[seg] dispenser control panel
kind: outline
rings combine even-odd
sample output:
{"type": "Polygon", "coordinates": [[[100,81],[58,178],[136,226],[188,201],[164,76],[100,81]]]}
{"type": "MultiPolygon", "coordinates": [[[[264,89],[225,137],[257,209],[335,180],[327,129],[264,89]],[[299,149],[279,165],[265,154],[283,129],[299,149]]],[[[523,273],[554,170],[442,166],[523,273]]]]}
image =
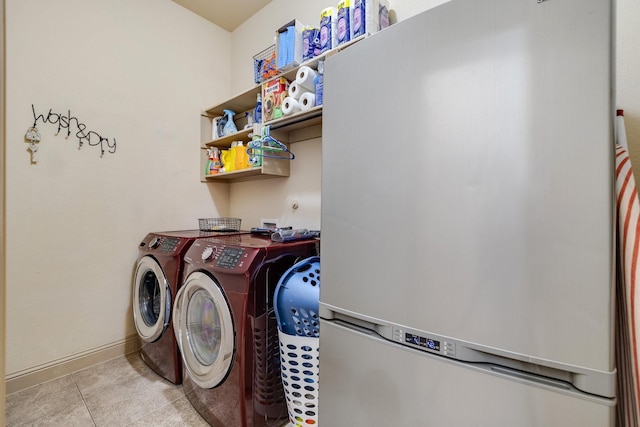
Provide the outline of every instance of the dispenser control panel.
{"type": "Polygon", "coordinates": [[[455,342],[446,340],[446,339],[432,335],[431,336],[423,332],[406,329],[398,326],[393,326],[393,341],[418,349],[438,354],[449,357],[455,357],[455,342]]]}
{"type": "Polygon", "coordinates": [[[418,346],[430,349],[436,351],[440,351],[440,341],[410,333],[405,333],[405,342],[418,346]]]}

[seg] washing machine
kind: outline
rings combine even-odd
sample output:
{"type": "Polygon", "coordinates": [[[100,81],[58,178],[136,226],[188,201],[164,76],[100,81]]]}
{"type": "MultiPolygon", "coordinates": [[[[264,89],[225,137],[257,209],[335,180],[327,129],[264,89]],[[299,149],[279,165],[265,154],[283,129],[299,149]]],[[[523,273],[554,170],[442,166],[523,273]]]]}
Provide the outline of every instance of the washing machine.
{"type": "Polygon", "coordinates": [[[182,365],[171,321],[171,310],[176,293],[182,283],[183,259],[186,252],[193,242],[200,238],[231,234],[218,232],[208,232],[197,230],[184,230],[182,231],[153,232],[146,235],[139,245],[139,252],[135,272],[133,290],[133,311],[134,323],[142,342],[140,353],[142,360],[157,373],[172,383],[178,384],[182,383],[182,365]]]}
{"type": "Polygon", "coordinates": [[[319,240],[314,239],[285,243],[272,242],[269,237],[250,235],[198,239],[185,254],[185,279],[174,304],[174,328],[184,366],[183,389],[188,399],[205,420],[214,427],[279,427],[287,423],[287,408],[281,378],[278,334],[273,302],[274,291],[280,277],[299,260],[318,255],[319,240]]]}

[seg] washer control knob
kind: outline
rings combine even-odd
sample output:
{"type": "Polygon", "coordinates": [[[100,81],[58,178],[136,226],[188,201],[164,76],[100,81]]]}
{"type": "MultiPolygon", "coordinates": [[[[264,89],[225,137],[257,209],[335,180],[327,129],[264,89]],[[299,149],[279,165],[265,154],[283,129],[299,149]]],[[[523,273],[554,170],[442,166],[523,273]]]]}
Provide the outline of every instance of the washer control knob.
{"type": "Polygon", "coordinates": [[[160,245],[160,240],[162,240],[158,237],[155,237],[150,241],[149,246],[150,248],[154,249],[160,245]]]}
{"type": "Polygon", "coordinates": [[[201,255],[203,261],[209,261],[212,259],[216,252],[217,251],[216,248],[212,247],[206,247],[203,251],[201,255]]]}

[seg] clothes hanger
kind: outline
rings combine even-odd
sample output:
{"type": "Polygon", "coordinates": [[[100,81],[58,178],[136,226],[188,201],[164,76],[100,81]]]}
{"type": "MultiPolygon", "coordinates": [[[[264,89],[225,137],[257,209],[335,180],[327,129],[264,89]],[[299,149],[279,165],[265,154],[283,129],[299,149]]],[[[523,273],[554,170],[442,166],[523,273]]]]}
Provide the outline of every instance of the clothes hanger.
{"type": "Polygon", "coordinates": [[[273,158],[288,160],[295,160],[295,155],[288,148],[287,146],[270,135],[270,126],[265,126],[262,130],[262,135],[260,139],[250,141],[247,145],[247,153],[251,156],[273,158]],[[281,154],[285,152],[285,156],[281,154]]]}

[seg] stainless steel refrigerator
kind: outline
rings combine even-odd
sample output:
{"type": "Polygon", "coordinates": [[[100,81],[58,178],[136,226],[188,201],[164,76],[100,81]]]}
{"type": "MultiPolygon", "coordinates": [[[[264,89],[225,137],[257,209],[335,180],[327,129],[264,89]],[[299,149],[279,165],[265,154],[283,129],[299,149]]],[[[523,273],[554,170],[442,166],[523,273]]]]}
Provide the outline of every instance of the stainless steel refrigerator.
{"type": "Polygon", "coordinates": [[[390,27],[326,59],[324,81],[321,249],[319,420],[320,426],[487,426],[494,427],[611,426],[615,424],[616,372],[614,353],[615,278],[613,103],[613,3],[608,0],[453,0],[390,27]]]}

